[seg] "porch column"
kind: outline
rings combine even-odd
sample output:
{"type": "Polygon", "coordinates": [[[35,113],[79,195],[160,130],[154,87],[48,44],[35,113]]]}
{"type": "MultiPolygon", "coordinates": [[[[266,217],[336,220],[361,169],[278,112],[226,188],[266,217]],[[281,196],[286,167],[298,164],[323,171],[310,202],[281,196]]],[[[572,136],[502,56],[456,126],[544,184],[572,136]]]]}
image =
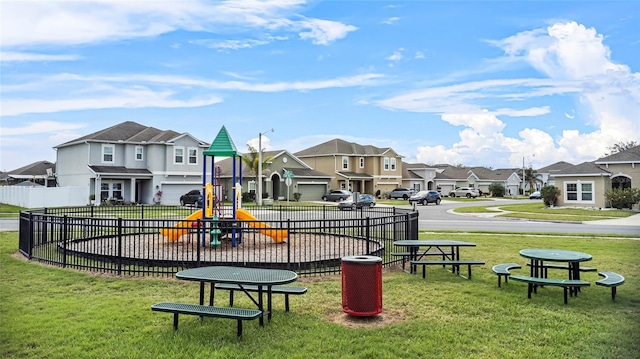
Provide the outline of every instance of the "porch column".
{"type": "Polygon", "coordinates": [[[133,202],[135,201],[136,185],[136,179],[135,177],[130,179],[130,183],[129,196],[128,202],[133,202]]]}

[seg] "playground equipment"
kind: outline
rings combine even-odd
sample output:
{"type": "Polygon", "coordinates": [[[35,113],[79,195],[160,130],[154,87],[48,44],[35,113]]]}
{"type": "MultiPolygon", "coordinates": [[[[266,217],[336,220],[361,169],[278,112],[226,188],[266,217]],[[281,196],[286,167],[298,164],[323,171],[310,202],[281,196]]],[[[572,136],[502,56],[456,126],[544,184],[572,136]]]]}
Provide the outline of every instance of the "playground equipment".
{"type": "Polygon", "coordinates": [[[269,225],[263,222],[259,222],[250,212],[244,209],[237,209],[236,214],[238,219],[242,220],[247,221],[249,227],[253,228],[258,229],[261,234],[271,237],[276,243],[282,243],[288,236],[288,230],[284,229],[275,229],[269,225]]]}
{"type": "Polygon", "coordinates": [[[198,219],[202,217],[202,209],[194,212],[171,228],[164,228],[159,232],[170,241],[176,241],[182,236],[189,233],[190,229],[191,231],[193,221],[198,219]]]}
{"type": "MultiPolygon", "coordinates": [[[[194,212],[171,228],[164,228],[159,232],[170,241],[176,241],[191,230],[191,225],[194,220],[201,219],[204,225],[197,229],[203,247],[205,247],[206,227],[204,223],[211,222],[209,234],[211,238],[210,246],[220,245],[219,237],[222,232],[219,227],[219,221],[222,217],[220,204],[220,200],[223,196],[222,184],[220,176],[220,167],[215,166],[215,156],[233,157],[232,183],[234,183],[232,197],[232,220],[238,219],[248,221],[248,225],[253,228],[258,229],[260,233],[270,237],[277,243],[283,242],[288,236],[288,230],[274,229],[264,222],[260,222],[248,211],[241,209],[242,166],[237,166],[237,159],[241,159],[241,155],[237,151],[224,125],[209,148],[203,152],[203,182],[202,186],[203,194],[202,209],[194,212]],[[212,182],[207,182],[207,157],[211,158],[212,170],[210,176],[212,182]],[[237,167],[239,170],[239,181],[236,180],[237,167]]],[[[237,243],[238,228],[234,225],[231,230],[232,247],[236,247],[237,243]]]]}

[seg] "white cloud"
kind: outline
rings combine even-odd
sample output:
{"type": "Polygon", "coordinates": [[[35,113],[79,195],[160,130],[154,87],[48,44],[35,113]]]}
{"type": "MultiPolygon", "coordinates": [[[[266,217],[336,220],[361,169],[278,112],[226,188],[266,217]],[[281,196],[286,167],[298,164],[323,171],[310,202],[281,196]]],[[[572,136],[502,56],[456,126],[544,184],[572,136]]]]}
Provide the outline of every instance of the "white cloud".
{"type": "Polygon", "coordinates": [[[4,63],[11,62],[20,62],[43,61],[75,61],[81,59],[81,57],[77,55],[59,55],[41,54],[25,52],[15,52],[5,51],[0,53],[0,61],[4,63]]]}
{"type": "MultiPolygon", "coordinates": [[[[378,106],[388,109],[441,114],[442,120],[452,125],[466,127],[459,132],[460,140],[449,149],[438,146],[419,146],[417,158],[423,162],[444,161],[451,158],[451,163],[480,164],[491,154],[510,153],[510,164],[517,167],[524,157],[539,153],[538,158],[561,160],[572,158],[585,161],[601,157],[612,143],[637,139],[640,132],[640,74],[631,72],[628,66],[614,63],[611,59],[610,49],[603,43],[604,37],[595,30],[573,22],[555,24],[546,28],[522,32],[502,40],[489,42],[503,49],[509,61],[498,60],[493,63],[512,64],[516,61],[523,61],[541,73],[542,78],[484,80],[422,89],[391,97],[375,102],[378,106]],[[548,105],[516,109],[509,107],[492,108],[486,104],[499,104],[505,101],[536,99],[538,104],[551,96],[572,94],[579,98],[575,105],[581,114],[586,113],[587,117],[575,118],[596,127],[591,133],[580,133],[576,130],[566,130],[556,139],[540,129],[527,128],[520,131],[517,138],[509,138],[502,134],[503,123],[496,116],[537,116],[551,113],[552,107],[548,105]]],[[[569,118],[575,116],[560,112],[569,118]]]]}
{"type": "Polygon", "coordinates": [[[327,45],[332,42],[346,37],[348,33],[357,30],[357,27],[350,25],[346,25],[342,23],[338,22],[319,19],[308,19],[299,22],[297,27],[301,27],[304,29],[299,33],[300,39],[310,39],[314,44],[327,45]]]}
{"type": "Polygon", "coordinates": [[[400,61],[403,57],[402,53],[402,49],[401,49],[397,51],[394,51],[392,55],[391,55],[386,58],[387,60],[396,62],[400,61]]]}
{"type": "Polygon", "coordinates": [[[391,17],[386,19],[382,21],[381,22],[381,23],[389,25],[391,25],[400,20],[400,18],[398,17],[391,17]]]}
{"type": "Polygon", "coordinates": [[[421,51],[417,51],[414,56],[415,59],[424,59],[425,57],[424,53],[421,51]]]}
{"type": "Polygon", "coordinates": [[[212,2],[201,0],[179,1],[116,1],[104,0],[82,1],[52,1],[39,2],[35,7],[31,1],[3,1],[3,10],[0,14],[3,47],[50,45],[62,46],[103,42],[135,38],[152,37],[179,30],[219,33],[221,29],[234,29],[239,33],[248,30],[264,31],[268,33],[275,31],[299,33],[300,38],[308,40],[315,44],[325,45],[342,38],[358,28],[340,22],[313,18],[305,18],[296,13],[304,1],[268,2],[249,0],[234,0],[222,2],[212,2]]]}
{"type": "Polygon", "coordinates": [[[3,86],[2,91],[3,95],[0,99],[0,117],[28,113],[47,113],[74,110],[117,108],[141,108],[150,107],[161,108],[198,107],[211,105],[222,102],[222,98],[214,95],[206,94],[212,90],[225,90],[261,92],[308,91],[331,88],[341,88],[372,85],[383,75],[371,73],[321,80],[269,83],[234,81],[221,82],[205,79],[176,76],[127,74],[119,75],[87,76],[68,73],[39,78],[31,83],[24,82],[17,86],[3,86]],[[40,94],[40,89],[54,87],[63,90],[53,98],[50,94],[40,94]]]}
{"type": "Polygon", "coordinates": [[[30,135],[44,133],[54,133],[75,130],[85,127],[85,124],[75,123],[68,123],[53,121],[39,121],[30,123],[26,126],[10,127],[5,127],[7,126],[0,127],[0,133],[4,136],[17,136],[30,135]]]}

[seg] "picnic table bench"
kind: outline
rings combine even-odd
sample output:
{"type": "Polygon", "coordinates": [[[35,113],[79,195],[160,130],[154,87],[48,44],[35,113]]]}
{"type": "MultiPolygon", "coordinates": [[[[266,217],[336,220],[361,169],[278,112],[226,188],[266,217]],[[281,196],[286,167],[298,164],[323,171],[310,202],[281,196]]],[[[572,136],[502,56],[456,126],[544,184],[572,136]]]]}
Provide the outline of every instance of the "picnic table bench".
{"type": "Polygon", "coordinates": [[[508,279],[511,274],[509,269],[518,269],[522,267],[519,264],[515,263],[503,263],[501,264],[493,265],[492,270],[498,277],[498,287],[501,287],[501,277],[505,277],[505,283],[507,283],[508,279]]]}
{"type": "MultiPolygon", "coordinates": [[[[569,270],[569,266],[564,264],[543,263],[538,267],[542,268],[543,272],[542,274],[546,279],[548,276],[548,269],[552,269],[569,270]]],[[[592,267],[585,267],[581,266],[577,269],[581,272],[596,272],[598,268],[592,267]]],[[[530,266],[532,266],[530,262],[525,265],[530,266]]]]}
{"type": "Polygon", "coordinates": [[[426,267],[429,265],[441,265],[445,266],[450,265],[453,267],[452,272],[457,274],[463,277],[460,273],[459,269],[460,265],[468,265],[468,276],[464,278],[471,279],[471,265],[484,265],[486,262],[479,260],[412,260],[410,262],[412,266],[422,266],[422,277],[426,279],[426,267]]]}
{"type": "Polygon", "coordinates": [[[615,300],[616,292],[616,287],[623,284],[625,280],[623,276],[617,273],[613,272],[599,272],[598,274],[605,278],[596,281],[596,285],[608,287],[611,287],[612,291],[612,300],[615,300]]]}
{"type": "MultiPolygon", "coordinates": [[[[450,251],[435,250],[437,251],[429,251],[422,253],[420,253],[416,259],[420,259],[424,256],[442,256],[442,260],[446,260],[446,259],[451,257],[454,253],[450,251]]],[[[407,260],[412,258],[412,252],[392,252],[390,256],[398,257],[402,257],[402,269],[405,270],[405,264],[407,260]]]]}
{"type": "MultiPolygon", "coordinates": [[[[307,293],[307,288],[305,287],[295,286],[275,285],[271,287],[271,294],[284,294],[285,298],[285,308],[286,312],[289,312],[289,295],[301,295],[307,293]]],[[[233,307],[234,297],[234,291],[253,292],[259,292],[259,289],[257,285],[243,285],[241,288],[238,284],[224,283],[215,283],[215,289],[222,290],[229,290],[229,303],[230,307],[233,307]]]]}
{"type": "Polygon", "coordinates": [[[242,332],[242,321],[256,319],[262,316],[263,312],[259,310],[222,307],[202,305],[167,302],[162,302],[151,306],[152,311],[166,312],[175,314],[173,323],[174,331],[178,329],[178,322],[179,314],[192,315],[196,315],[202,317],[214,317],[232,319],[237,320],[237,336],[241,338],[242,332]]]}
{"type": "Polygon", "coordinates": [[[573,279],[554,279],[535,277],[520,275],[512,275],[508,278],[514,280],[528,283],[528,298],[531,299],[531,294],[533,291],[535,286],[558,286],[564,288],[564,304],[568,304],[568,291],[570,288],[585,287],[590,285],[590,283],[586,281],[573,279]]]}

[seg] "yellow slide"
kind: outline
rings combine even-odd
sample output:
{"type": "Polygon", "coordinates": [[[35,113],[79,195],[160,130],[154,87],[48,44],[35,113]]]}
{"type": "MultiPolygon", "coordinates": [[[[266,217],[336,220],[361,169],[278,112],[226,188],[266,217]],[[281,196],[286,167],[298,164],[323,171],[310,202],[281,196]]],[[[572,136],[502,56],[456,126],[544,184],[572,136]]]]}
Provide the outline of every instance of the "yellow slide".
{"type": "Polygon", "coordinates": [[[202,216],[202,210],[197,210],[191,214],[182,221],[178,222],[174,227],[170,228],[165,228],[160,231],[161,234],[166,237],[170,241],[176,241],[183,235],[188,233],[191,228],[192,223],[196,220],[202,216]]]}
{"type": "MultiPolygon", "coordinates": [[[[271,237],[275,241],[273,242],[279,243],[283,242],[285,238],[288,238],[288,231],[285,229],[274,229],[266,223],[262,222],[248,222],[250,227],[258,229],[261,234],[271,237]]],[[[257,221],[257,218],[252,215],[251,213],[246,210],[242,209],[237,209],[236,213],[236,217],[241,220],[250,221],[257,221]]]]}

